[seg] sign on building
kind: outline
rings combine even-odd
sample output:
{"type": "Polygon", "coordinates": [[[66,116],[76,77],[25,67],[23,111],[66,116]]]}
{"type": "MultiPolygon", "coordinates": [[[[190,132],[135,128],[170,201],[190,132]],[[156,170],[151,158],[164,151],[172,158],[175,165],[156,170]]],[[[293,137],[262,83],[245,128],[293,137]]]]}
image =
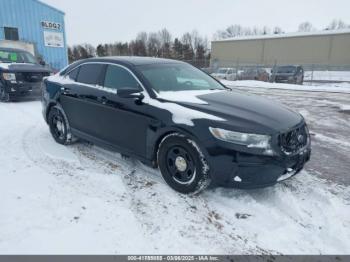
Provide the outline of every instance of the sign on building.
{"type": "Polygon", "coordinates": [[[59,30],[61,30],[62,27],[60,23],[46,21],[42,21],[41,24],[44,29],[59,30]]]}
{"type": "Polygon", "coordinates": [[[44,42],[46,47],[53,47],[60,48],[64,48],[64,37],[63,33],[47,31],[44,31],[44,42]]]}

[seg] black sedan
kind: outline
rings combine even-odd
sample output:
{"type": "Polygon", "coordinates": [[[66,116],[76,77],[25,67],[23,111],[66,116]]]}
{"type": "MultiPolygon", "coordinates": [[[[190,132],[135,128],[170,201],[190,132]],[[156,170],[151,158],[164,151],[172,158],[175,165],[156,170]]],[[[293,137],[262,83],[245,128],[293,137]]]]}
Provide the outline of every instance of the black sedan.
{"type": "Polygon", "coordinates": [[[54,139],[61,144],[68,145],[81,138],[106,148],[117,151],[124,155],[134,157],[151,166],[160,168],[164,180],[175,190],[182,193],[190,193],[199,192],[210,185],[246,188],[253,188],[270,186],[296,175],[310,158],[311,150],[310,136],[303,117],[283,106],[262,98],[230,90],[205,73],[186,63],[165,59],[126,57],[88,59],[75,63],[54,76],[50,77],[44,81],[43,106],[43,115],[49,126],[54,139]]]}

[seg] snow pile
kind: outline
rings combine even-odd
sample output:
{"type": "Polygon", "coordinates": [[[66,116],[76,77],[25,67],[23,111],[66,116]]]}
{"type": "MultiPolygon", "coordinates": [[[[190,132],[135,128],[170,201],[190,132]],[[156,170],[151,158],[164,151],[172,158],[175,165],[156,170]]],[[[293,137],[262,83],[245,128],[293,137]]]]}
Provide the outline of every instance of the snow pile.
{"type": "Polygon", "coordinates": [[[299,85],[279,83],[273,83],[258,81],[249,80],[243,81],[232,81],[222,80],[221,82],[228,87],[232,88],[239,87],[248,87],[272,89],[282,89],[289,90],[304,91],[323,92],[350,93],[350,83],[328,84],[328,83],[323,85],[313,86],[305,84],[303,85],[299,85]]]}
{"type": "Polygon", "coordinates": [[[305,74],[305,80],[322,81],[340,81],[349,82],[350,80],[350,72],[348,71],[306,71],[305,74]]]}
{"type": "Polygon", "coordinates": [[[155,99],[144,98],[143,103],[148,104],[154,107],[168,111],[172,115],[172,119],[174,123],[178,124],[182,124],[192,126],[194,126],[193,120],[198,119],[205,119],[217,121],[226,121],[226,120],[203,112],[185,107],[175,103],[169,102],[161,102],[155,99]]]}

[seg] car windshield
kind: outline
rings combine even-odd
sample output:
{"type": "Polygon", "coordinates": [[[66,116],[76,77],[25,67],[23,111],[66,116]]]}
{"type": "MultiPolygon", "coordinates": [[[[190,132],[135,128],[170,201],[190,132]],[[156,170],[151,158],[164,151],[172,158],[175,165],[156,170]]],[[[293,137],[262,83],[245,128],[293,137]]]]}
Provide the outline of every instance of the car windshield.
{"type": "Polygon", "coordinates": [[[287,66],[283,67],[279,67],[277,70],[277,73],[295,73],[296,69],[296,67],[292,66],[287,66]]]}
{"type": "Polygon", "coordinates": [[[148,81],[151,84],[152,88],[158,92],[167,91],[175,91],[198,90],[214,90],[218,89],[222,90],[226,89],[222,85],[212,78],[200,70],[190,65],[177,63],[175,64],[156,64],[152,65],[140,66],[138,68],[143,75],[148,81]]]}
{"type": "Polygon", "coordinates": [[[37,64],[37,61],[33,55],[28,52],[22,51],[9,50],[5,49],[0,49],[0,62],[5,63],[26,63],[37,64]]]}

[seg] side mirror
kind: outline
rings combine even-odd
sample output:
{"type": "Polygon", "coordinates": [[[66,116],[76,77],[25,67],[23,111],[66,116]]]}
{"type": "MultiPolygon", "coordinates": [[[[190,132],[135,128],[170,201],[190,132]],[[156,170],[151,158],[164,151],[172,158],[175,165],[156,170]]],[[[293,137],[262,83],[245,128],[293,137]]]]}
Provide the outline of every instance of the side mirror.
{"type": "Polygon", "coordinates": [[[137,99],[138,101],[142,101],[145,97],[140,91],[139,89],[135,88],[122,88],[117,90],[117,94],[120,98],[124,98],[137,99]]]}

